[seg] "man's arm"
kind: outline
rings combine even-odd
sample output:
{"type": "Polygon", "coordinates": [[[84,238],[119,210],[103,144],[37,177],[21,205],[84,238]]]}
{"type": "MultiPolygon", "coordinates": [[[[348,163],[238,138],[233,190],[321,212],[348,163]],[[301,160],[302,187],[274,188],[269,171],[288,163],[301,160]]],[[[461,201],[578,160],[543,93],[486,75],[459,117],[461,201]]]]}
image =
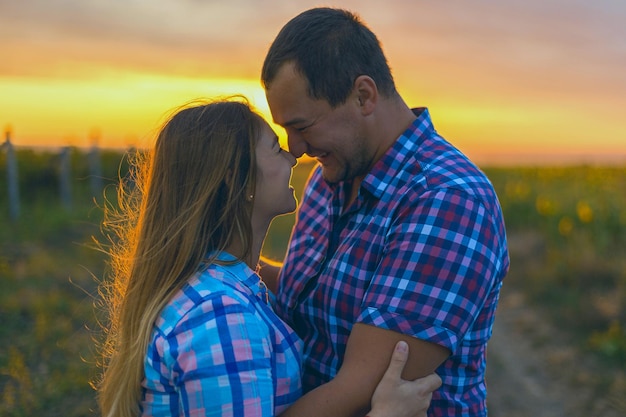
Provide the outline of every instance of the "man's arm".
{"type": "Polygon", "coordinates": [[[407,362],[409,353],[408,343],[403,342],[397,342],[388,367],[382,379],[378,385],[371,399],[372,409],[367,413],[367,417],[426,417],[431,401],[433,392],[442,385],[442,379],[436,374],[431,374],[423,378],[411,381],[403,380],[401,376],[407,362]]]}
{"type": "Polygon", "coordinates": [[[363,324],[355,324],[349,337],[343,364],[333,380],[308,393],[287,410],[284,416],[317,416],[321,415],[344,416],[352,416],[365,415],[370,408],[370,400],[389,363],[389,355],[398,341],[403,340],[408,343],[410,355],[402,376],[406,380],[411,380],[431,374],[451,353],[448,349],[436,344],[420,340],[392,331],[363,324]]]}
{"type": "Polygon", "coordinates": [[[261,256],[259,262],[259,268],[258,272],[263,281],[269,290],[276,294],[278,289],[278,284],[280,271],[282,267],[282,262],[274,261],[268,258],[261,256]]]}

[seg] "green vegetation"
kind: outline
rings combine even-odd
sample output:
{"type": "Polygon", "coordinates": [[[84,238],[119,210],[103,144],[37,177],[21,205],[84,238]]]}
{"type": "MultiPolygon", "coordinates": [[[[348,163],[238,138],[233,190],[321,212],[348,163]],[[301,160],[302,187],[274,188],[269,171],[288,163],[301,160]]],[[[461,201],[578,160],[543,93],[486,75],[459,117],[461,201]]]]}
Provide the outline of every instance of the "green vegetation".
{"type": "MultiPolygon", "coordinates": [[[[91,248],[91,236],[100,237],[102,192],[92,192],[87,156],[76,149],[70,151],[71,171],[71,201],[69,206],[59,198],[59,158],[57,154],[20,150],[18,154],[21,212],[17,220],[10,220],[7,197],[6,154],[0,152],[0,416],[56,415],[71,416],[97,415],[93,389],[88,384],[98,375],[95,341],[100,338],[97,284],[104,272],[105,255],[91,248]]],[[[565,168],[495,168],[485,169],[497,189],[505,213],[512,254],[511,271],[505,285],[520,289],[532,304],[548,312],[549,319],[568,332],[580,349],[604,360],[611,368],[626,369],[626,192],[626,167],[569,167],[565,168]]],[[[294,217],[290,215],[276,219],[264,247],[265,254],[278,260],[282,257],[294,217]]],[[[103,185],[108,196],[112,199],[118,173],[126,169],[118,152],[103,152],[101,156],[103,185]]],[[[312,165],[302,164],[295,170],[293,184],[299,192],[312,165]]]]}
{"type": "MultiPolygon", "coordinates": [[[[0,283],[0,415],[9,416],[56,415],[73,416],[85,416],[95,409],[94,393],[88,382],[96,376],[94,339],[98,334],[97,314],[94,304],[97,299],[97,278],[102,276],[104,268],[104,256],[88,246],[91,236],[98,236],[102,213],[94,200],[102,200],[102,192],[92,197],[90,186],[90,176],[85,156],[73,148],[68,154],[72,173],[70,200],[62,202],[59,196],[59,155],[50,153],[43,153],[27,150],[18,152],[20,196],[20,217],[16,220],[9,220],[5,153],[0,154],[0,283]]],[[[101,153],[103,186],[114,183],[120,163],[120,154],[112,152],[101,153]]]]}
{"type": "Polygon", "coordinates": [[[601,356],[610,363],[626,370],[626,167],[580,167],[493,169],[486,170],[497,190],[505,215],[511,248],[512,266],[506,284],[520,288],[530,302],[545,309],[553,322],[568,332],[579,346],[601,356]]]}

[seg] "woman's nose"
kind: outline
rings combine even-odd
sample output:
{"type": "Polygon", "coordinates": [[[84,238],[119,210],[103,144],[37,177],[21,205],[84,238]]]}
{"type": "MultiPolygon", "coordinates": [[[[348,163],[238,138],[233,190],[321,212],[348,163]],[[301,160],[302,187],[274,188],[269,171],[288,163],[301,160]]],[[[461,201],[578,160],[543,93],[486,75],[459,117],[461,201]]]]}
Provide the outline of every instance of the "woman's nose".
{"type": "Polygon", "coordinates": [[[297,160],[295,156],[289,151],[287,152],[286,153],[287,157],[290,162],[292,167],[293,167],[297,164],[297,160]]]}

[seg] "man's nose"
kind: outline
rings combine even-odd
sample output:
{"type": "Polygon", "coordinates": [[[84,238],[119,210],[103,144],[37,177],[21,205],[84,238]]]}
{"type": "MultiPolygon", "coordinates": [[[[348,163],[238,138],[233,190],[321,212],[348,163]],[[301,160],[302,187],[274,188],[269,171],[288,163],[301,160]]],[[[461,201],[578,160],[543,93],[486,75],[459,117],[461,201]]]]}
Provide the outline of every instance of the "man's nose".
{"type": "Polygon", "coordinates": [[[288,138],[288,143],[289,151],[294,157],[299,158],[307,151],[307,144],[302,137],[302,136],[297,130],[293,129],[289,129],[287,132],[288,138]]]}

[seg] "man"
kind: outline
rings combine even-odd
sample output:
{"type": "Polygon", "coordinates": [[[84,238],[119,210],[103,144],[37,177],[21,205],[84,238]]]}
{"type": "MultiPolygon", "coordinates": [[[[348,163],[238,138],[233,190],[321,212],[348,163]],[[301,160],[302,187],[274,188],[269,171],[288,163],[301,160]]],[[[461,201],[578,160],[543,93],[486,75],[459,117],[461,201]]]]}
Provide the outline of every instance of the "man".
{"type": "MultiPolygon", "coordinates": [[[[306,396],[319,403],[317,415],[331,415],[325,405],[340,397],[346,416],[367,408],[372,391],[385,371],[387,355],[398,340],[406,340],[411,350],[404,377],[411,380],[435,372],[443,379],[443,386],[433,394],[429,416],[486,416],[485,357],[487,342],[490,337],[501,284],[509,265],[503,217],[494,189],[483,173],[454,147],[435,132],[427,108],[410,109],[396,91],[391,72],[376,36],[355,15],[341,9],[317,8],[303,12],[285,25],[270,47],[262,69],[262,80],[274,122],[286,128],[290,152],[300,158],[304,153],[319,160],[306,187],[279,280],[277,311],[305,341],[304,389],[315,394],[306,396]]],[[[266,278],[272,271],[266,266],[261,272],[266,278]]]]}

